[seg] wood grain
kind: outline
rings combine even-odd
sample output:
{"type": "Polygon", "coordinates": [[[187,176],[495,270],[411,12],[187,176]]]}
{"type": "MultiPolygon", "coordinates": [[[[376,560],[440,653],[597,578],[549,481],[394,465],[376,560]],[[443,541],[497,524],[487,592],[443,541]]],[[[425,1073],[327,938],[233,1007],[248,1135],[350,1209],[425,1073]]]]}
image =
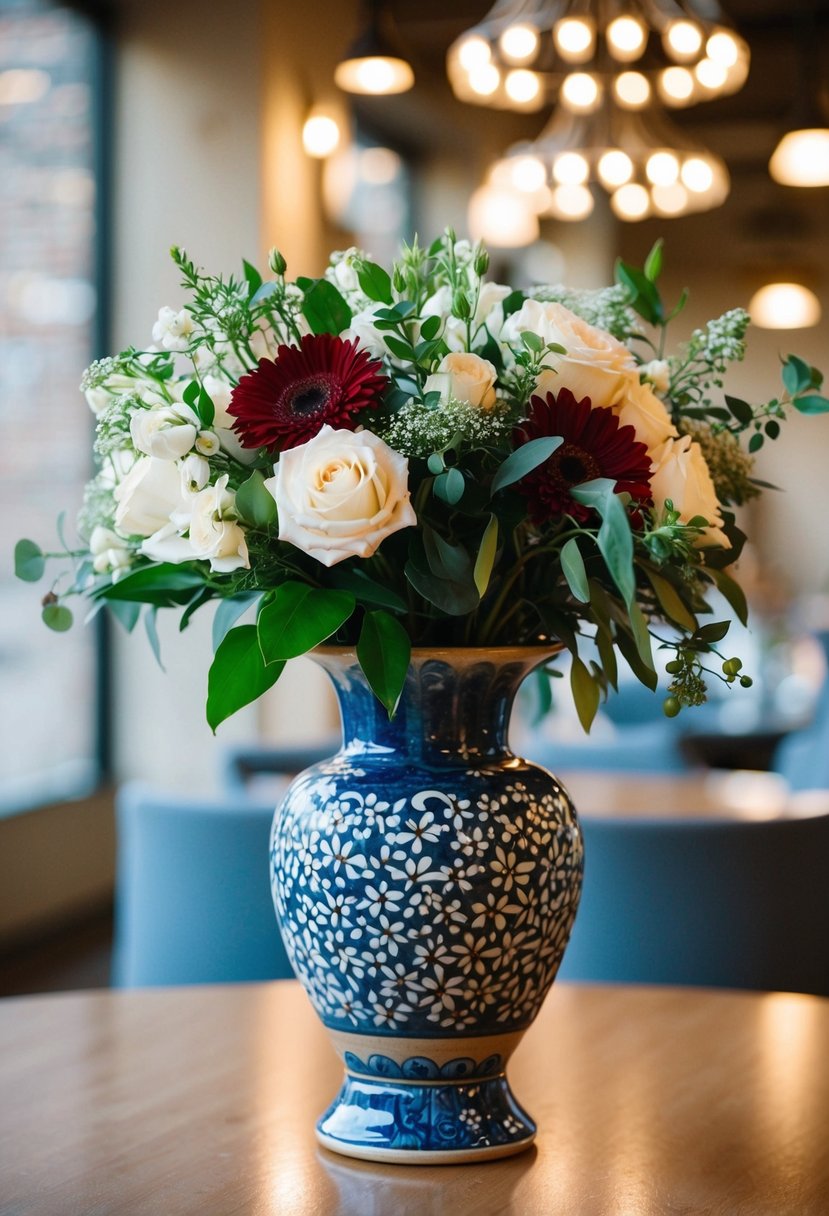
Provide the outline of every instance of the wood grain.
{"type": "Polygon", "coordinates": [[[516,1055],[510,1073],[517,1095],[539,1122],[538,1146],[520,1157],[473,1167],[381,1167],[339,1158],[316,1146],[312,1124],[338,1086],[339,1069],[324,1032],[295,982],[273,984],[15,998],[0,1002],[0,1214],[15,1216],[408,1216],[514,1213],[519,1216],[827,1216],[829,1206],[829,1001],[804,996],[648,988],[556,986],[516,1055]]]}

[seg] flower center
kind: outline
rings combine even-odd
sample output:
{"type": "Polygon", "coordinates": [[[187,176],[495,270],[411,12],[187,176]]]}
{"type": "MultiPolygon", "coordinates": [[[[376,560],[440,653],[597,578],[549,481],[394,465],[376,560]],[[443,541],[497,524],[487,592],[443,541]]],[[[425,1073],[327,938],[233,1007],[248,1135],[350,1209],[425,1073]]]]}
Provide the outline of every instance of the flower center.
{"type": "Polygon", "coordinates": [[[289,412],[293,415],[303,417],[313,415],[324,410],[332,403],[333,391],[332,382],[326,377],[318,376],[304,379],[292,385],[285,399],[285,403],[289,412]]]}
{"type": "Polygon", "coordinates": [[[591,480],[601,475],[601,471],[597,462],[590,453],[570,443],[565,443],[550,460],[550,475],[553,482],[559,487],[566,488],[591,480]]]}

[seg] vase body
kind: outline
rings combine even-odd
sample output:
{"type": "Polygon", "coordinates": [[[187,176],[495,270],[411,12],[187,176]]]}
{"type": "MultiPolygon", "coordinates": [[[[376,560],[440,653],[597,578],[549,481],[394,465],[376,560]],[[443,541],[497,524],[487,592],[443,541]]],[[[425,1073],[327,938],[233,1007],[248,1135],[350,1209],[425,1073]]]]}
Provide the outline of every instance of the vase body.
{"type": "Polygon", "coordinates": [[[507,732],[512,701],[524,676],[550,656],[549,648],[415,650],[397,711],[391,722],[365,681],[353,651],[331,647],[313,654],[334,681],[343,721],[343,748],[332,758],[309,768],[293,781],[275,815],[271,848],[273,896],[283,938],[294,969],[344,1060],[346,1075],[342,1090],[316,1127],[324,1146],[350,1156],[413,1163],[476,1160],[518,1152],[532,1143],[536,1127],[514,1099],[506,1080],[505,1063],[536,1014],[557,972],[572,926],[581,889],[584,847],[572,803],[556,777],[508,751],[507,732]]]}

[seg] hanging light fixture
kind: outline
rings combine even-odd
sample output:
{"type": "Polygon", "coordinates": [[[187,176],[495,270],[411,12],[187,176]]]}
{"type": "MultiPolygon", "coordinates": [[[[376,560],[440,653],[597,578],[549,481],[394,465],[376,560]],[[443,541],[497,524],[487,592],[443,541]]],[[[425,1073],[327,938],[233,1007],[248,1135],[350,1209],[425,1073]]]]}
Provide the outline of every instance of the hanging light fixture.
{"type": "Polygon", "coordinates": [[[798,34],[794,106],[787,125],[787,129],[778,143],[769,161],[769,172],[774,179],[783,185],[797,187],[829,187],[829,114],[825,94],[821,93],[820,40],[814,13],[811,9],[802,13],[798,34]]]}
{"type": "Polygon", "coordinates": [[[346,92],[373,95],[388,95],[407,91],[414,85],[414,73],[412,67],[395,45],[384,18],[384,6],[381,0],[370,0],[365,5],[365,26],[337,66],[334,73],[335,83],[346,92]]]}
{"type": "Polygon", "coordinates": [[[773,329],[797,329],[810,327],[819,324],[821,317],[820,302],[815,294],[801,283],[791,282],[773,282],[765,285],[755,292],[750,301],[748,309],[752,322],[759,327],[773,329]]]}

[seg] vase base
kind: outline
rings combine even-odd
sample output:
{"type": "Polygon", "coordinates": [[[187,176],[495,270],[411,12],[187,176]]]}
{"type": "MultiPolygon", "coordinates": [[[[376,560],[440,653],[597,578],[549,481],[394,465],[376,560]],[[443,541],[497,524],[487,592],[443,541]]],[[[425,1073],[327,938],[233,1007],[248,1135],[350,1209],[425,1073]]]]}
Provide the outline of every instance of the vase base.
{"type": "Polygon", "coordinates": [[[354,1158],[400,1164],[450,1164],[485,1160],[517,1154],[532,1146],[537,1127],[517,1103],[503,1074],[474,1082],[438,1083],[407,1083],[347,1075],[339,1095],[317,1124],[317,1139],[328,1150],[354,1158]]]}

